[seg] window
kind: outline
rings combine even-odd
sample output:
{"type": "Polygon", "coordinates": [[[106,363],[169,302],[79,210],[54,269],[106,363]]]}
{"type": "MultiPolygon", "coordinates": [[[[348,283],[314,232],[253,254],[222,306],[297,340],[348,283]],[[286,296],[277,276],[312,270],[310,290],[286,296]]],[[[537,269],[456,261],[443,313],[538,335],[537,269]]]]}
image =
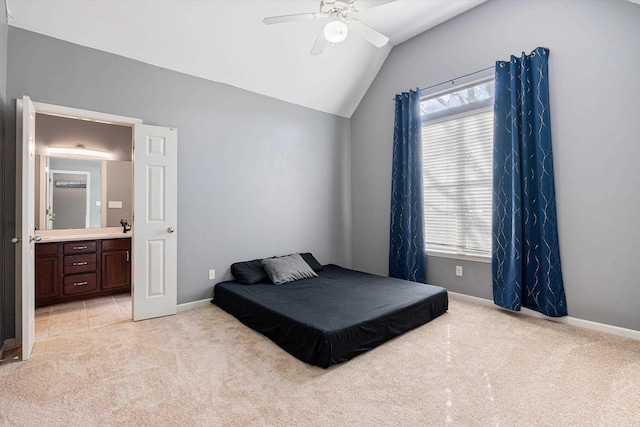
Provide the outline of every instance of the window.
{"type": "Polygon", "coordinates": [[[484,81],[425,98],[421,102],[423,159],[426,250],[431,253],[436,252],[453,256],[490,257],[491,253],[492,166],[493,111],[494,81],[484,81]]]}

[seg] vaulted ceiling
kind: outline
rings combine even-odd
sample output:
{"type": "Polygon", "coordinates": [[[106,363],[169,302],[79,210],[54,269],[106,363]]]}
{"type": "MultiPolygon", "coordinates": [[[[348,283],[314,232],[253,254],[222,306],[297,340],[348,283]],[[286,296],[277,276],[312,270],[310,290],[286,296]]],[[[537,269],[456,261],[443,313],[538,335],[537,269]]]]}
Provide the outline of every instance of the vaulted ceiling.
{"type": "Polygon", "coordinates": [[[128,1],[120,0],[103,1],[89,0],[7,0],[8,18],[10,25],[147,63],[255,92],[317,110],[346,117],[351,116],[393,47],[482,3],[487,0],[399,0],[388,3],[374,0],[356,0],[376,7],[351,15],[389,37],[390,41],[386,47],[377,48],[352,32],[344,43],[329,45],[321,55],[313,56],[308,53],[326,20],[299,21],[267,26],[262,21],[264,17],[319,11],[320,2],[303,0],[128,1]]]}

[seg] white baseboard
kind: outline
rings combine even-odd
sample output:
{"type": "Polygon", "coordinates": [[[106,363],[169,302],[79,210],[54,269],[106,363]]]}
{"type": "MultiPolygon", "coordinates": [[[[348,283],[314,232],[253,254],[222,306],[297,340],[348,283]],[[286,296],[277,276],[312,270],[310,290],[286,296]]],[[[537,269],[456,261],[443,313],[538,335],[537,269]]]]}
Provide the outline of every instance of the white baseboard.
{"type": "Polygon", "coordinates": [[[180,312],[200,307],[213,305],[211,303],[212,298],[208,298],[202,300],[196,301],[180,304],[178,304],[177,309],[178,312],[180,312]]]}
{"type": "MultiPolygon", "coordinates": [[[[603,332],[623,337],[640,340],[640,331],[600,323],[571,317],[567,316],[555,318],[546,316],[536,311],[525,308],[522,308],[520,312],[515,312],[529,316],[544,319],[551,321],[580,327],[600,332],[603,332]]],[[[497,305],[495,305],[493,301],[486,299],[448,291],[448,293],[452,298],[479,304],[514,313],[513,311],[505,309],[497,305]]]]}

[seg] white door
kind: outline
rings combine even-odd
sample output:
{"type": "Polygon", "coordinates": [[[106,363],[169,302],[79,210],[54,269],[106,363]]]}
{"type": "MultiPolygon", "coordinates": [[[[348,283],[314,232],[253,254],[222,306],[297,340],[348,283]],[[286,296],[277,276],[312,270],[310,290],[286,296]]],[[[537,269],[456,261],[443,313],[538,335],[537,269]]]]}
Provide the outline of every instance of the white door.
{"type": "Polygon", "coordinates": [[[35,118],[36,110],[30,98],[26,96],[21,100],[17,100],[17,117],[16,121],[17,131],[17,177],[22,177],[18,180],[16,195],[16,225],[17,246],[16,251],[16,339],[22,347],[22,360],[29,359],[35,339],[35,269],[34,240],[39,240],[39,236],[35,236],[35,118]]]}
{"type": "Polygon", "coordinates": [[[137,124],[134,127],[134,204],[133,227],[133,321],[141,320],[174,314],[177,312],[177,129],[137,124]]]}

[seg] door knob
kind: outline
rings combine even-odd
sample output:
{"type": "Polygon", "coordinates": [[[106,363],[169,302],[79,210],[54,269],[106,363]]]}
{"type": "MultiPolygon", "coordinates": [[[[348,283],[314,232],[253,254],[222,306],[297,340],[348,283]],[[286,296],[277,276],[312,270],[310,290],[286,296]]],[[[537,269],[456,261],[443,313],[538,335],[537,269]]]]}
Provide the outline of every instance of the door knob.
{"type": "Polygon", "coordinates": [[[166,230],[170,233],[173,233],[175,231],[173,227],[170,227],[166,230]]]}
{"type": "MultiPolygon", "coordinates": [[[[30,236],[29,239],[30,243],[34,241],[38,242],[42,240],[41,236],[37,235],[33,236],[30,236]]],[[[21,238],[17,237],[13,237],[11,240],[12,243],[16,244],[21,242],[22,240],[21,238]]]]}

